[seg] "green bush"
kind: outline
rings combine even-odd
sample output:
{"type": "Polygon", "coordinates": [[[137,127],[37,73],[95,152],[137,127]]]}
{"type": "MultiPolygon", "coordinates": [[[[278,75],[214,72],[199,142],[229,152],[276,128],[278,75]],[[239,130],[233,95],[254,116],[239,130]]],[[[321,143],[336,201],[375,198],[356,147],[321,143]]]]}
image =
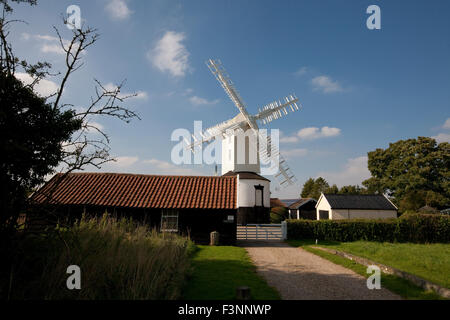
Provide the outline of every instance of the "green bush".
{"type": "Polygon", "coordinates": [[[445,215],[425,214],[408,214],[407,216],[397,219],[387,219],[383,220],[375,219],[325,220],[287,220],[287,224],[288,239],[314,239],[347,242],[361,240],[369,241],[390,242],[434,243],[439,242],[445,243],[450,242],[450,217],[445,215]]]}

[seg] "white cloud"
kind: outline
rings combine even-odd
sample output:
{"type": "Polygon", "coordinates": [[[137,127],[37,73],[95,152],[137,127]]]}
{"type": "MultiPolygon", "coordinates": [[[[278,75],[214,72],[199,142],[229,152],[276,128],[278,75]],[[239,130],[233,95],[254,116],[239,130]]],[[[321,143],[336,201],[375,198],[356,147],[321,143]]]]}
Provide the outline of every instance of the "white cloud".
{"type": "Polygon", "coordinates": [[[136,94],[136,96],[132,97],[132,99],[147,100],[148,100],[148,96],[149,97],[147,92],[143,91],[137,91],[136,94]]]}
{"type": "Polygon", "coordinates": [[[338,128],[332,128],[325,126],[320,129],[316,127],[314,127],[304,128],[298,131],[297,136],[301,139],[309,140],[327,137],[331,137],[340,135],[340,131],[342,131],[338,128]]]}
{"type": "Polygon", "coordinates": [[[95,133],[97,133],[99,132],[95,129],[96,127],[98,130],[102,131],[104,130],[104,126],[103,125],[99,123],[94,121],[90,121],[88,124],[90,127],[89,126],[88,131],[91,131],[95,133]],[[95,127],[95,128],[93,128],[91,127],[95,127]]]}
{"type": "Polygon", "coordinates": [[[55,41],[59,42],[59,38],[54,36],[46,35],[39,35],[39,34],[37,35],[31,36],[37,39],[48,41],[55,41]]]}
{"type": "Polygon", "coordinates": [[[157,174],[182,175],[203,175],[195,170],[188,168],[184,168],[180,166],[175,165],[169,162],[164,161],[152,158],[153,159],[145,160],[142,163],[149,164],[156,169],[157,169],[157,174]]]}
{"type": "Polygon", "coordinates": [[[110,161],[109,166],[119,168],[125,168],[130,167],[137,163],[139,159],[138,157],[122,156],[120,157],[116,157],[115,160],[117,161],[113,162],[111,162],[110,161]]]}
{"type": "Polygon", "coordinates": [[[41,51],[45,53],[54,53],[64,55],[65,53],[65,52],[61,46],[60,44],[43,44],[41,47],[41,51]]]}
{"type": "MultiPolygon", "coordinates": [[[[430,137],[434,139],[435,139],[437,143],[447,142],[450,143],[450,133],[440,133],[435,136],[430,137]]],[[[450,130],[450,118],[447,118],[444,124],[439,128],[446,130],[450,130]]]]}
{"type": "Polygon", "coordinates": [[[340,135],[341,129],[337,128],[330,127],[324,126],[323,128],[322,126],[321,132],[319,137],[331,137],[340,135]]]}
{"type": "Polygon", "coordinates": [[[280,141],[282,143],[295,143],[302,140],[311,140],[330,137],[339,136],[341,132],[341,129],[332,127],[325,126],[321,128],[316,127],[312,127],[304,128],[300,130],[295,134],[290,136],[281,136],[280,141]]]}
{"type": "Polygon", "coordinates": [[[282,149],[281,154],[288,159],[303,157],[307,155],[308,154],[308,150],[303,148],[298,148],[296,149],[291,149],[283,150],[282,149]]]}
{"type": "Polygon", "coordinates": [[[127,4],[125,0],[110,0],[108,4],[106,5],[105,9],[109,14],[112,19],[117,20],[124,20],[128,18],[133,12],[129,9],[127,4]]]}
{"type": "Polygon", "coordinates": [[[321,128],[314,127],[304,128],[298,131],[297,136],[301,139],[307,140],[311,140],[321,138],[331,137],[340,135],[341,130],[342,129],[325,126],[320,129],[321,128]]]}
{"type": "Polygon", "coordinates": [[[297,135],[299,138],[306,139],[312,139],[317,138],[317,137],[320,133],[320,129],[316,127],[311,127],[307,128],[304,128],[298,131],[297,135]]]}
{"type": "Polygon", "coordinates": [[[185,96],[189,95],[193,93],[193,89],[192,88],[188,88],[181,94],[184,96],[185,96]]]}
{"type": "Polygon", "coordinates": [[[322,75],[323,76],[318,76],[313,78],[311,81],[312,85],[314,86],[314,90],[320,91],[324,93],[331,93],[340,92],[344,91],[344,90],[338,82],[333,80],[328,76],[322,75]]]}
{"type": "Polygon", "coordinates": [[[179,33],[172,31],[167,31],[163,36],[156,44],[154,48],[147,53],[147,57],[156,68],[163,72],[169,72],[172,76],[181,77],[185,75],[189,68],[188,59],[189,53],[182,43],[185,38],[184,33],[179,33]]]}
{"type": "Polygon", "coordinates": [[[21,39],[23,40],[27,40],[26,41],[30,39],[31,37],[32,36],[28,33],[22,33],[21,35],[21,39]]]}
{"type": "MultiPolygon", "coordinates": [[[[58,84],[52,81],[44,79],[41,79],[34,87],[34,91],[36,92],[43,97],[47,97],[55,93],[56,93],[59,88],[58,84]]],[[[15,73],[16,78],[26,85],[32,84],[33,80],[33,79],[29,74],[25,73],[15,73]]]]}
{"type": "Polygon", "coordinates": [[[335,184],[339,186],[350,185],[361,185],[362,181],[369,179],[371,175],[368,169],[368,165],[367,164],[368,160],[368,156],[360,156],[362,157],[352,158],[348,159],[342,170],[338,172],[319,172],[317,176],[320,176],[324,178],[328,181],[330,185],[335,184]]]}
{"type": "Polygon", "coordinates": [[[447,118],[447,119],[442,127],[444,129],[450,129],[450,118],[447,118]]]}
{"type": "Polygon", "coordinates": [[[446,142],[450,143],[450,134],[446,133],[441,133],[436,136],[431,137],[436,140],[438,144],[439,143],[446,142]]]}
{"type": "Polygon", "coordinates": [[[297,76],[301,76],[307,73],[308,69],[308,68],[304,66],[305,67],[302,67],[295,72],[294,74],[297,76]]]}
{"type": "Polygon", "coordinates": [[[204,98],[202,98],[197,96],[193,96],[189,98],[190,103],[197,106],[204,105],[213,105],[218,103],[219,101],[218,99],[212,100],[211,101],[204,98]]]}
{"type": "Polygon", "coordinates": [[[284,136],[280,137],[280,143],[294,143],[298,142],[299,139],[298,138],[295,134],[294,136],[284,136]]]}
{"type": "MultiPolygon", "coordinates": [[[[60,42],[62,42],[65,48],[69,48],[71,41],[65,39],[61,39],[61,41],[58,37],[49,35],[44,35],[36,34],[34,35],[26,33],[22,33],[22,39],[27,40],[27,41],[31,39],[40,41],[40,48],[41,52],[46,53],[53,53],[61,55],[65,55],[66,53],[62,47],[60,42]]],[[[75,52],[78,48],[78,44],[75,43],[72,47],[72,52],[75,52]]],[[[86,51],[82,51],[82,54],[86,54],[86,51]]]]}

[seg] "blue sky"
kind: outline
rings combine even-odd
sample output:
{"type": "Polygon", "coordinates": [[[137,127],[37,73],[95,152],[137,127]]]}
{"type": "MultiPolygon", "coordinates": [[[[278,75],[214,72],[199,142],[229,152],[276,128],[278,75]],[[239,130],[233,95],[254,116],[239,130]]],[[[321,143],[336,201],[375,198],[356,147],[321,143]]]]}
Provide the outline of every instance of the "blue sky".
{"type": "MultiPolygon", "coordinates": [[[[193,120],[202,120],[205,128],[235,116],[237,111],[204,63],[208,58],[220,58],[244,99],[250,113],[256,113],[257,108],[294,92],[304,106],[302,110],[271,123],[269,128],[282,130],[281,150],[299,181],[299,186],[273,191],[272,195],[284,198],[297,196],[304,181],[310,177],[324,176],[332,185],[359,184],[368,177],[366,152],[389,146],[389,142],[420,136],[438,137],[439,141],[450,141],[450,2],[446,1],[217,1],[164,1],[113,0],[73,1],[38,1],[38,6],[15,5],[14,18],[25,20],[29,24],[15,24],[11,37],[17,54],[32,61],[45,60],[53,63],[55,70],[63,70],[63,57],[55,47],[53,24],[58,27],[67,39],[71,32],[62,24],[61,16],[69,5],[76,4],[81,8],[81,16],[87,25],[97,28],[101,36],[95,47],[91,47],[84,57],[85,65],[70,81],[64,100],[80,107],[84,106],[93,92],[94,78],[106,84],[117,84],[127,78],[125,91],[140,94],[126,103],[143,118],[128,124],[109,119],[95,119],[111,137],[111,152],[120,161],[104,166],[103,171],[167,174],[214,174],[214,166],[174,166],[170,159],[170,152],[175,143],[170,141],[172,130],[179,128],[193,129],[193,120]],[[381,9],[381,30],[369,30],[366,26],[366,7],[376,3],[381,9]]],[[[41,90],[51,90],[53,78],[41,84],[41,90]]]]}

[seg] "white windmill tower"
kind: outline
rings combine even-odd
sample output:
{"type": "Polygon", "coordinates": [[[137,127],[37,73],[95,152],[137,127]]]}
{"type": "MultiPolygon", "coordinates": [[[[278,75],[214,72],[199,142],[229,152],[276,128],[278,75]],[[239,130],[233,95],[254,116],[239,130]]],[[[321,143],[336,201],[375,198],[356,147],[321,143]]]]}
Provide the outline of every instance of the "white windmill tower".
{"type": "MultiPolygon", "coordinates": [[[[255,207],[270,208],[270,191],[269,180],[259,176],[261,161],[272,166],[271,170],[281,186],[286,186],[294,184],[296,179],[276,147],[271,143],[271,139],[260,132],[258,124],[265,125],[271,122],[299,109],[298,100],[294,94],[268,104],[261,108],[255,116],[249,114],[243,101],[230,78],[223,67],[221,61],[209,59],[206,64],[240,112],[233,118],[207,129],[200,133],[192,135],[193,142],[187,141],[188,148],[195,152],[197,147],[201,146],[205,143],[209,143],[216,139],[222,139],[222,175],[236,174],[242,185],[238,190],[239,208],[247,207],[253,209],[255,207]],[[258,195],[258,190],[261,190],[261,195],[258,195]]],[[[238,215],[238,223],[252,222],[253,218],[240,220],[238,215]]],[[[248,216],[254,216],[254,212],[248,216]]]]}

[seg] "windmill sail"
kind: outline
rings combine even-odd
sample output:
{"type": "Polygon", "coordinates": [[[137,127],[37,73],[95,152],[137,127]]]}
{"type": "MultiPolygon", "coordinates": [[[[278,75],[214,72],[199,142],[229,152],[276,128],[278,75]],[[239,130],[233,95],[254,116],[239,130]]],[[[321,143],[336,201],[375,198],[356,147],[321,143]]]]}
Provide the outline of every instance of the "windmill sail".
{"type": "Polygon", "coordinates": [[[286,161],[276,146],[272,144],[271,137],[259,133],[259,152],[260,158],[263,163],[271,163],[271,167],[269,169],[273,171],[277,170],[277,173],[274,175],[280,185],[283,186],[293,185],[297,180],[292,172],[289,167],[286,161]]]}
{"type": "Polygon", "coordinates": [[[296,183],[296,178],[288,166],[286,161],[281,155],[277,147],[273,146],[270,138],[262,134],[259,130],[257,121],[265,125],[274,120],[285,116],[290,112],[294,112],[299,109],[298,100],[294,95],[289,95],[281,100],[275,101],[261,108],[257,114],[253,116],[248,113],[244,102],[232,81],[222,65],[220,60],[209,59],[206,63],[208,67],[239,111],[238,115],[231,119],[212,127],[192,136],[193,141],[186,141],[187,147],[194,152],[196,147],[210,142],[215,139],[221,139],[244,132],[249,129],[253,132],[259,142],[255,144],[250,144],[249,147],[254,152],[259,155],[259,159],[266,163],[270,163],[270,171],[275,173],[275,177],[281,186],[287,186],[296,183]]]}
{"type": "Polygon", "coordinates": [[[207,65],[213,74],[219,82],[229,97],[233,102],[247,121],[251,129],[257,130],[258,128],[254,120],[250,116],[247,111],[244,103],[233,83],[222,65],[220,60],[214,60],[210,59],[207,61],[207,65]]]}
{"type": "Polygon", "coordinates": [[[225,121],[215,126],[209,128],[198,134],[197,135],[193,134],[192,137],[193,142],[186,141],[186,149],[190,149],[195,153],[195,147],[200,146],[204,143],[208,143],[215,139],[225,138],[233,134],[237,130],[242,130],[246,126],[247,122],[239,119],[239,117],[235,117],[235,118],[225,121]]]}
{"type": "Polygon", "coordinates": [[[282,99],[268,104],[260,109],[258,114],[253,117],[257,120],[260,120],[263,124],[267,124],[276,119],[286,116],[290,112],[294,112],[300,109],[297,104],[298,100],[294,95],[290,95],[282,99]]]}

